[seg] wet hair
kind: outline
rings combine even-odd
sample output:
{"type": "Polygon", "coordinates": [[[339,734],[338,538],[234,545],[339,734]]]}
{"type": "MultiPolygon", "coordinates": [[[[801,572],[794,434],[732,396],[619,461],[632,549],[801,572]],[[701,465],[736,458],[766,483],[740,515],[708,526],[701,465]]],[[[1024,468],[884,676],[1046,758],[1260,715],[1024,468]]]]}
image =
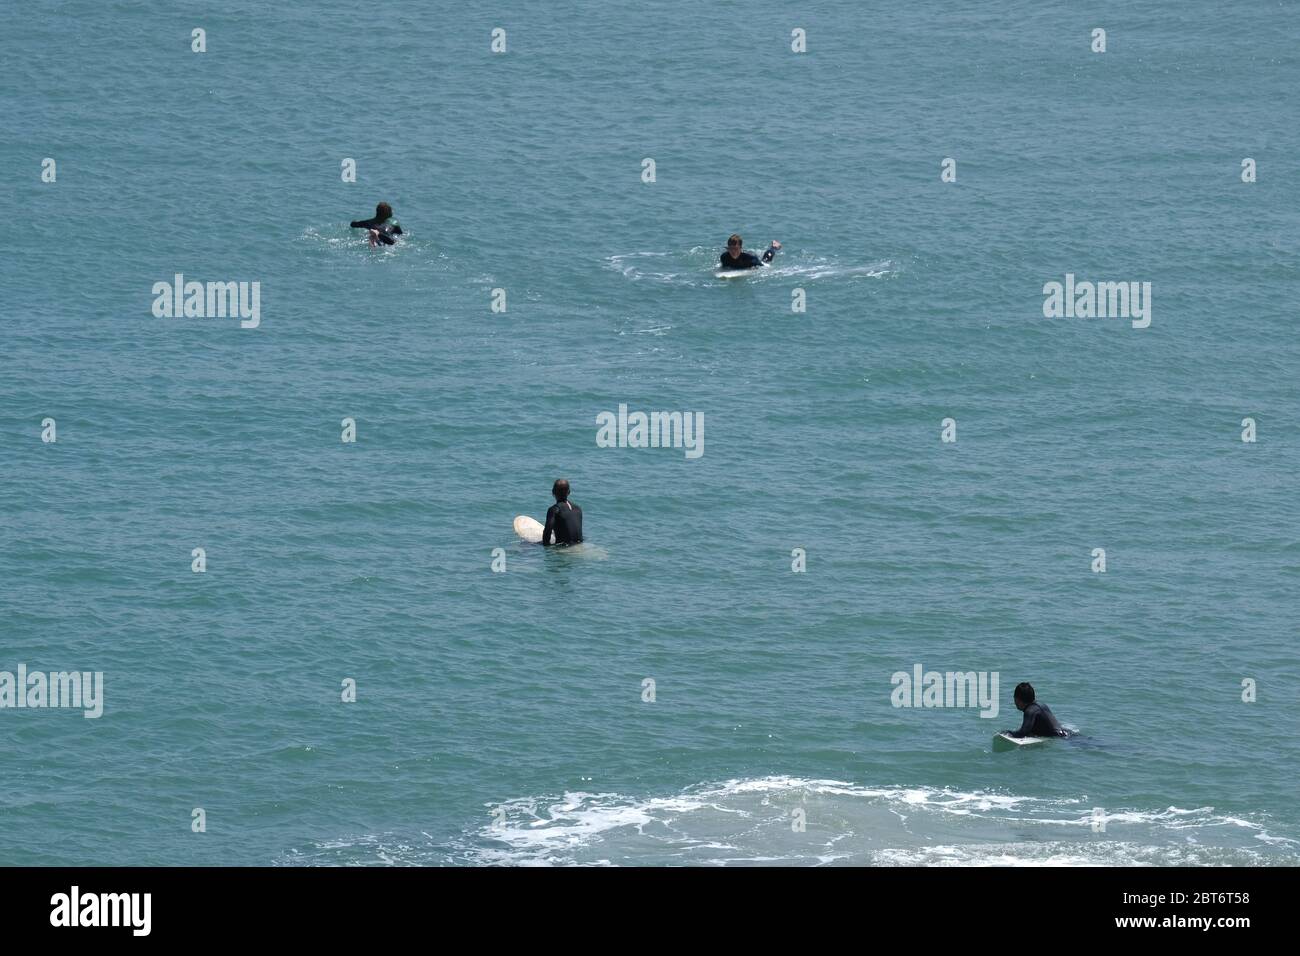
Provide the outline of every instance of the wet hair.
{"type": "Polygon", "coordinates": [[[1015,687],[1014,694],[1014,698],[1025,703],[1026,705],[1031,704],[1035,701],[1035,692],[1033,686],[1026,682],[1022,682],[1015,687]]]}
{"type": "Polygon", "coordinates": [[[570,487],[567,479],[561,478],[555,481],[553,485],[552,494],[557,500],[561,502],[567,500],[570,492],[570,487]]]}
{"type": "Polygon", "coordinates": [[[739,246],[743,246],[743,240],[738,234],[734,234],[729,237],[727,244],[730,246],[734,244],[739,246]]]}
{"type": "Polygon", "coordinates": [[[392,207],[386,202],[381,202],[377,204],[376,211],[376,219],[387,219],[393,216],[392,207]]]}

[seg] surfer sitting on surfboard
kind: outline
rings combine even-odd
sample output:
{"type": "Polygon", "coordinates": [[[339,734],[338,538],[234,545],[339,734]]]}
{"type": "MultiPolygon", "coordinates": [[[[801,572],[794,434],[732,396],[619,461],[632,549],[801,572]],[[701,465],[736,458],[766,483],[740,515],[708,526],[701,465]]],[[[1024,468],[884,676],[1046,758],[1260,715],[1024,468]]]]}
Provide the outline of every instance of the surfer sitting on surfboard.
{"type": "Polygon", "coordinates": [[[390,245],[396,244],[393,236],[402,234],[402,230],[399,224],[392,221],[393,214],[391,206],[384,201],[377,204],[375,217],[369,220],[351,221],[350,228],[367,228],[370,246],[374,247],[379,243],[390,245]]]}
{"type": "Polygon", "coordinates": [[[568,500],[570,489],[568,480],[562,478],[554,481],[552,493],[557,502],[547,512],[541,543],[545,545],[551,544],[553,536],[555,545],[582,543],[582,509],[568,500]]]}
{"type": "Polygon", "coordinates": [[[727,241],[727,250],[720,255],[720,266],[722,270],[742,270],[754,268],[764,264],[770,264],[781,245],[778,241],[773,240],[768,249],[763,252],[761,258],[750,252],[743,251],[743,239],[738,235],[732,234],[727,241]]]}
{"type": "Polygon", "coordinates": [[[1064,737],[1069,735],[1046,705],[1036,702],[1034,689],[1028,682],[1022,682],[1016,686],[1013,697],[1016,708],[1023,711],[1023,722],[1018,731],[1008,731],[1008,736],[1015,738],[1034,737],[1064,737]]]}

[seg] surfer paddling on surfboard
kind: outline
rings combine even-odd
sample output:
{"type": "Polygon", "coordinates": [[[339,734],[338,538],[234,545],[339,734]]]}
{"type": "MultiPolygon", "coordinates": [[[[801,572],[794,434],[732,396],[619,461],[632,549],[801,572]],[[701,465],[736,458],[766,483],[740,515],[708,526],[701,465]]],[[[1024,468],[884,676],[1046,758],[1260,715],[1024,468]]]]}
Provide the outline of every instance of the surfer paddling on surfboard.
{"type": "Polygon", "coordinates": [[[720,255],[720,268],[724,271],[746,270],[770,263],[781,246],[780,242],[773,240],[768,249],[762,253],[761,258],[750,252],[743,251],[743,239],[738,235],[732,234],[727,241],[727,250],[720,255]]]}
{"type": "Polygon", "coordinates": [[[1022,682],[1016,686],[1013,697],[1016,708],[1023,712],[1023,721],[1019,730],[1006,732],[1008,736],[1014,738],[1037,737],[1064,737],[1069,736],[1047,706],[1036,701],[1035,689],[1028,682],[1022,682]]]}
{"type": "Polygon", "coordinates": [[[393,212],[391,206],[384,201],[377,204],[375,217],[369,220],[351,221],[350,228],[363,228],[368,230],[369,245],[373,248],[378,244],[395,245],[394,235],[402,235],[402,230],[399,224],[393,221],[393,212]]]}
{"type": "Polygon", "coordinates": [[[542,545],[556,544],[560,545],[581,543],[583,539],[582,534],[582,513],[581,508],[569,501],[570,486],[568,480],[562,478],[554,481],[552,493],[557,502],[548,510],[541,540],[542,545]]]}

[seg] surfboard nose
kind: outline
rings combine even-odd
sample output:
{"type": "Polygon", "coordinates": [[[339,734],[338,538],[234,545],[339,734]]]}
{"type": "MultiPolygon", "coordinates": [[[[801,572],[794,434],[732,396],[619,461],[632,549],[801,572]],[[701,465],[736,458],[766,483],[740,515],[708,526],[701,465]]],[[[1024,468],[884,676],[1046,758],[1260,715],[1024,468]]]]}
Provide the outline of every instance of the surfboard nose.
{"type": "Polygon", "coordinates": [[[544,529],[543,525],[528,515],[519,515],[514,518],[513,529],[520,538],[529,543],[541,543],[544,529]]]}

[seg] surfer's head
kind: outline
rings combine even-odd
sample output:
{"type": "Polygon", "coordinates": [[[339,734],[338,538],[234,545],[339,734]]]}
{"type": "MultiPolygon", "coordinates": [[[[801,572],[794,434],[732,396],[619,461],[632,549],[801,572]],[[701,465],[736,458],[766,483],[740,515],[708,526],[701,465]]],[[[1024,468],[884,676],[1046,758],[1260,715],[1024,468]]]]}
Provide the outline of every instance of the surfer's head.
{"type": "Polygon", "coordinates": [[[738,234],[732,234],[727,241],[727,249],[729,254],[734,257],[739,255],[743,247],[743,240],[738,234]]]}
{"type": "Polygon", "coordinates": [[[570,491],[569,483],[567,479],[562,478],[556,480],[553,485],[552,493],[558,502],[562,502],[568,499],[570,491]]]}
{"type": "Polygon", "coordinates": [[[376,219],[385,220],[390,218],[394,215],[391,206],[386,202],[379,202],[376,208],[376,219]]]}
{"type": "Polygon", "coordinates": [[[1026,682],[1022,682],[1015,687],[1014,694],[1014,701],[1017,709],[1022,710],[1035,701],[1035,692],[1033,686],[1026,682]]]}

